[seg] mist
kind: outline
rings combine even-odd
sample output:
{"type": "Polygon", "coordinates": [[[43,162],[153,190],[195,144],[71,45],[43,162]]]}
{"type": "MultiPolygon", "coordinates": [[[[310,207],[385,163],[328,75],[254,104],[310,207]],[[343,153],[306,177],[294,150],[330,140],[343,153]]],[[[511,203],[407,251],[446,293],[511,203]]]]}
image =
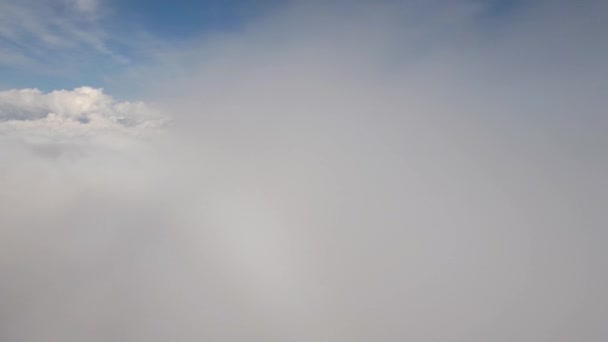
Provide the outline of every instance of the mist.
{"type": "Polygon", "coordinates": [[[142,94],[145,102],[120,102],[99,89],[83,88],[48,93],[32,90],[11,90],[0,95],[0,339],[8,341],[565,341],[604,341],[608,336],[605,319],[608,313],[605,205],[608,201],[608,123],[605,108],[608,50],[605,23],[608,7],[601,1],[541,1],[522,5],[490,23],[483,19],[492,8],[480,1],[358,2],[348,3],[292,2],[234,32],[217,33],[166,50],[162,60],[133,68],[122,81],[142,94]]]}

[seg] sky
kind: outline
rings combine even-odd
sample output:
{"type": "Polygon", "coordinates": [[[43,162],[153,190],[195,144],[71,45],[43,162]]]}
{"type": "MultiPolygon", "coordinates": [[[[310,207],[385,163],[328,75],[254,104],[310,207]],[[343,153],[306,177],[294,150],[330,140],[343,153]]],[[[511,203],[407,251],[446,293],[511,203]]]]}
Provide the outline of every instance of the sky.
{"type": "Polygon", "coordinates": [[[171,3],[164,1],[110,1],[88,0],[25,1],[7,0],[2,2],[2,18],[0,62],[4,88],[21,87],[36,87],[48,90],[78,87],[84,84],[99,87],[112,85],[112,78],[126,72],[130,68],[155,60],[169,46],[199,39],[210,32],[237,30],[253,19],[279,6],[279,1],[175,1],[171,3]]]}
{"type": "Polygon", "coordinates": [[[606,204],[608,200],[608,117],[605,102],[608,92],[608,3],[600,0],[444,0],[228,1],[0,0],[0,341],[422,341],[604,342],[608,337],[608,265],[606,204]]]}
{"type": "MultiPolygon", "coordinates": [[[[174,1],[170,4],[161,0],[140,1],[80,0],[28,1],[4,0],[0,5],[2,9],[2,20],[0,60],[0,70],[3,76],[0,86],[5,89],[17,87],[35,87],[47,90],[72,88],[83,85],[126,91],[115,84],[116,80],[133,68],[161,61],[166,50],[190,43],[203,41],[213,34],[240,32],[251,23],[267,14],[290,6],[292,2],[276,0],[238,0],[174,1]]],[[[520,5],[518,0],[489,0],[474,2],[479,7],[478,20],[485,21],[483,29],[491,30],[500,17],[507,16],[520,5]]],[[[358,2],[337,1],[335,6],[347,8],[358,2]]],[[[413,10],[428,7],[423,0],[411,6],[413,10]]]]}

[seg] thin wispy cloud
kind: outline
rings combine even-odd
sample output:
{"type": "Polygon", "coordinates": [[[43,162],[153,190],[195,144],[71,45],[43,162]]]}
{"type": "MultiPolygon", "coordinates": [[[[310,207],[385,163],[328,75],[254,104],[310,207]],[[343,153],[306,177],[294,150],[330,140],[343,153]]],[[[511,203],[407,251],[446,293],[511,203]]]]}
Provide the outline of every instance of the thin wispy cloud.
{"type": "Polygon", "coordinates": [[[108,37],[100,20],[105,14],[99,3],[91,0],[67,1],[53,1],[43,2],[3,0],[0,4],[0,36],[6,56],[21,56],[21,58],[3,58],[4,67],[35,67],[43,70],[44,65],[52,56],[64,58],[69,62],[76,51],[88,50],[93,53],[113,59],[118,63],[128,61],[125,57],[108,47],[108,37]]]}

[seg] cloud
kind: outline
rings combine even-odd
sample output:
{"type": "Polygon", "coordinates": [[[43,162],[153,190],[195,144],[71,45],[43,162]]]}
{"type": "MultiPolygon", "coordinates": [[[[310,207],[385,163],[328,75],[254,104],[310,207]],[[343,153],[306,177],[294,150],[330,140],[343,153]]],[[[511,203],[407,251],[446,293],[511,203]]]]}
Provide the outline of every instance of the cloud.
{"type": "Polygon", "coordinates": [[[151,110],[142,102],[116,102],[112,97],[105,94],[102,89],[96,89],[89,87],[80,87],[71,91],[65,90],[59,90],[48,93],[44,93],[37,89],[16,89],[0,92],[0,121],[32,121],[44,119],[51,115],[57,116],[64,120],[77,121],[84,124],[95,118],[108,120],[128,126],[136,125],[144,121],[151,110]]]}
{"type": "Polygon", "coordinates": [[[61,155],[63,150],[81,151],[91,144],[109,147],[116,147],[160,132],[167,120],[150,106],[140,102],[118,102],[108,95],[104,94],[103,90],[85,87],[70,90],[59,90],[48,93],[44,93],[36,89],[16,89],[0,92],[0,134],[6,139],[20,141],[40,151],[52,151],[51,155],[61,155]]]}
{"type": "Polygon", "coordinates": [[[129,143],[106,149],[126,132],[157,117],[142,104],[118,102],[99,90],[89,88],[43,93],[32,89],[1,92],[0,190],[0,339],[36,341],[164,341],[168,340],[255,341],[408,341],[604,341],[608,333],[602,320],[607,307],[604,203],[608,200],[604,96],[603,40],[591,39],[602,22],[587,22],[588,15],[600,16],[600,1],[573,8],[565,2],[548,2],[514,11],[506,20],[514,25],[489,25],[480,18],[485,9],[476,2],[412,2],[402,5],[360,3],[350,8],[319,4],[292,4],[241,31],[214,36],[166,55],[191,56],[182,62],[185,77],[175,78],[174,70],[139,70],[139,84],[172,124],[150,138],[127,134],[129,143]],[[31,143],[24,125],[36,125],[54,138],[31,143]],[[547,45],[558,28],[563,38],[547,45]],[[88,139],[87,126],[99,139],[88,139]],[[134,121],[115,121],[122,116],[134,121]]]}
{"type": "Polygon", "coordinates": [[[96,0],[68,0],[67,2],[71,4],[79,11],[85,13],[93,13],[98,9],[99,5],[98,1],[96,0]]]}
{"type": "Polygon", "coordinates": [[[109,47],[107,35],[103,26],[100,21],[104,14],[98,2],[89,0],[67,1],[48,1],[42,2],[5,0],[0,2],[0,43],[4,51],[2,55],[10,57],[0,58],[0,66],[23,69],[29,72],[36,71],[40,74],[47,74],[65,69],[59,61],[68,62],[74,67],[78,61],[73,55],[84,56],[96,55],[111,58],[118,63],[125,63],[127,59],[109,47]],[[24,56],[17,60],[11,56],[24,56]]]}

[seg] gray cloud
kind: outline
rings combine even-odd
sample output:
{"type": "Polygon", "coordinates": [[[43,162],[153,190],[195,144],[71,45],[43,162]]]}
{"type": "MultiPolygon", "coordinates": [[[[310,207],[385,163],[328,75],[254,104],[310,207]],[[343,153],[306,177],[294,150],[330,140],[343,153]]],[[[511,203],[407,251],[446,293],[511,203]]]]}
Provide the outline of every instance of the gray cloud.
{"type": "MultiPolygon", "coordinates": [[[[487,9],[476,2],[409,2],[405,5],[371,5],[364,2],[346,9],[323,5],[292,5],[239,33],[219,35],[175,54],[195,57],[183,62],[189,77],[172,81],[159,70],[146,76],[157,80],[149,92],[173,123],[151,137],[130,136],[128,144],[106,145],[121,140],[114,134],[86,140],[64,134],[60,141],[84,152],[67,157],[43,158],[17,131],[3,132],[0,142],[0,275],[0,337],[4,340],[50,341],[180,341],[203,340],[228,341],[409,341],[604,341],[608,335],[603,319],[607,312],[604,202],[608,199],[604,98],[601,89],[608,89],[601,62],[608,50],[599,36],[600,22],[602,3],[589,1],[575,7],[562,1],[522,7],[502,20],[512,25],[490,25],[482,20],[487,9]]],[[[47,120],[21,100],[13,103],[37,123],[47,120]]],[[[66,116],[78,117],[87,111],[65,109],[66,116]]],[[[41,142],[36,147],[57,146],[41,142]]]]}

